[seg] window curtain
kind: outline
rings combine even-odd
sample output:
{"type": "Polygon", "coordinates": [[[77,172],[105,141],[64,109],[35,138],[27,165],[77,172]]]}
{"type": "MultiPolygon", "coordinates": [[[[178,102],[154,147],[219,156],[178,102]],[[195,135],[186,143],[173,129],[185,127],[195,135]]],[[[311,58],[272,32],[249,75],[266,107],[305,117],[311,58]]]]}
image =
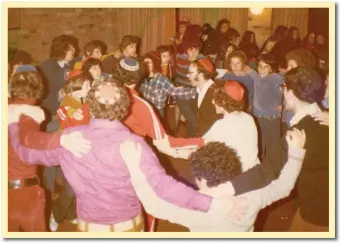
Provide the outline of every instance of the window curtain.
{"type": "Polygon", "coordinates": [[[272,30],[274,31],[277,26],[280,25],[284,25],[288,27],[295,26],[299,29],[300,34],[300,38],[302,39],[307,35],[308,31],[308,8],[273,8],[272,13],[272,30]]]}
{"type": "Polygon", "coordinates": [[[193,24],[197,24],[202,25],[205,23],[210,23],[213,28],[215,28],[217,24],[220,19],[227,18],[230,22],[230,26],[238,30],[241,36],[247,30],[248,16],[248,8],[219,8],[221,9],[213,8],[180,8],[179,12],[179,16],[180,20],[188,19],[193,24]]]}
{"type": "Polygon", "coordinates": [[[175,8],[127,8],[125,9],[119,9],[117,16],[118,25],[117,28],[117,35],[119,40],[125,35],[135,35],[141,38],[140,53],[143,54],[148,51],[155,50],[159,45],[163,44],[167,44],[167,45],[171,43],[170,38],[174,35],[175,31],[175,8]]]}

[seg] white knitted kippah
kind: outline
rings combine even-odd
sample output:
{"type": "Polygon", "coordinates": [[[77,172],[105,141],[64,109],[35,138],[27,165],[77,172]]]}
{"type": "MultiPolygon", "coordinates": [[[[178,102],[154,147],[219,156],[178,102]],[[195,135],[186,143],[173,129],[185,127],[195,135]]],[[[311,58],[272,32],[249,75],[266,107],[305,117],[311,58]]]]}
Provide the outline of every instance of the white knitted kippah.
{"type": "Polygon", "coordinates": [[[120,60],[120,63],[121,67],[125,69],[125,70],[132,71],[138,71],[139,69],[139,64],[135,59],[129,58],[124,58],[120,60]]]}

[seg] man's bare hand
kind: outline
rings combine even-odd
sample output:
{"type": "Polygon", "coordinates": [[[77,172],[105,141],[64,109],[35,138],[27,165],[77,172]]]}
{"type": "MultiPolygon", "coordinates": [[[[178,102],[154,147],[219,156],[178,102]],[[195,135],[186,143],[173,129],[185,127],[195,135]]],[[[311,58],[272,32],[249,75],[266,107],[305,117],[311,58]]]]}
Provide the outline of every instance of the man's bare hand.
{"type": "Polygon", "coordinates": [[[327,112],[318,112],[314,114],[311,116],[315,119],[313,120],[319,121],[320,124],[323,125],[329,126],[329,113],[327,112]]]}
{"type": "Polygon", "coordinates": [[[306,135],[303,129],[302,131],[301,131],[295,128],[292,130],[288,130],[286,134],[286,140],[289,146],[295,147],[303,149],[306,139],[306,135]]]}
{"type": "Polygon", "coordinates": [[[75,131],[77,132],[72,132],[68,134],[62,134],[60,139],[60,143],[62,147],[63,147],[77,157],[81,157],[85,154],[86,154],[91,150],[92,146],[90,141],[84,138],[81,132],[75,131]]]}
{"type": "Polygon", "coordinates": [[[142,151],[140,143],[135,142],[130,140],[127,140],[120,144],[120,154],[124,161],[127,166],[131,165],[134,166],[139,166],[140,160],[141,162],[141,157],[142,151]]]}

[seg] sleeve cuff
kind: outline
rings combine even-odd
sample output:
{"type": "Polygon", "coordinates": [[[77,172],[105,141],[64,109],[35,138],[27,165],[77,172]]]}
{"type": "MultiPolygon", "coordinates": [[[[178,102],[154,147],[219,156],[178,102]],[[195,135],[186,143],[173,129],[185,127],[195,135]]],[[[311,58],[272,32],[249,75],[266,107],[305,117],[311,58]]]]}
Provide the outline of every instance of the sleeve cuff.
{"type": "Polygon", "coordinates": [[[299,148],[290,146],[288,148],[288,156],[291,158],[302,161],[304,158],[306,150],[304,149],[299,148]]]}

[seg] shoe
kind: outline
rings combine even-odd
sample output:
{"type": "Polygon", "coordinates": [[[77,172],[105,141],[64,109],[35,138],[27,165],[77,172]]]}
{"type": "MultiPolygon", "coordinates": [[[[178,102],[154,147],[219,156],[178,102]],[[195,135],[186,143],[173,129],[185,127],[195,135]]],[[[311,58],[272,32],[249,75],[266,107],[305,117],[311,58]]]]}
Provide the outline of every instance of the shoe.
{"type": "Polygon", "coordinates": [[[71,222],[71,223],[75,225],[79,224],[78,223],[78,219],[74,219],[69,221],[71,222]]]}
{"type": "Polygon", "coordinates": [[[58,228],[58,224],[55,220],[53,214],[51,214],[50,220],[49,222],[50,230],[53,232],[57,231],[58,228]]]}

